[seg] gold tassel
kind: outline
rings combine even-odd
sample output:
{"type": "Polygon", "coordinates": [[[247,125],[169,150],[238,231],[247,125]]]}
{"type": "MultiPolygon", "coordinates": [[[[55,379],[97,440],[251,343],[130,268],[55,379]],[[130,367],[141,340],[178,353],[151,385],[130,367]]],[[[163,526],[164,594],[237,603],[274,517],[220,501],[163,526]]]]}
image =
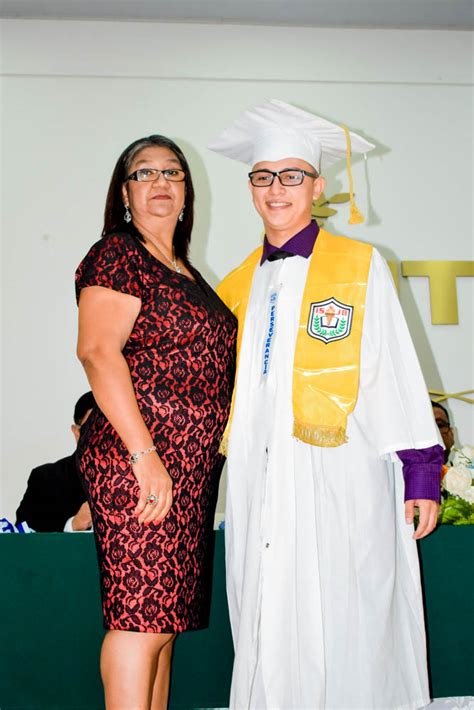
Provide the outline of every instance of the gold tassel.
{"type": "Polygon", "coordinates": [[[360,211],[356,205],[354,201],[351,203],[350,216],[348,222],[350,224],[356,224],[363,223],[365,220],[364,215],[360,211]]]}
{"type": "Polygon", "coordinates": [[[349,181],[350,202],[351,206],[350,211],[350,216],[348,222],[350,224],[358,224],[364,222],[365,220],[364,216],[358,208],[355,202],[353,190],[353,179],[351,169],[351,142],[349,130],[347,126],[341,124],[341,127],[344,131],[346,135],[347,157],[347,169],[349,181]]]}

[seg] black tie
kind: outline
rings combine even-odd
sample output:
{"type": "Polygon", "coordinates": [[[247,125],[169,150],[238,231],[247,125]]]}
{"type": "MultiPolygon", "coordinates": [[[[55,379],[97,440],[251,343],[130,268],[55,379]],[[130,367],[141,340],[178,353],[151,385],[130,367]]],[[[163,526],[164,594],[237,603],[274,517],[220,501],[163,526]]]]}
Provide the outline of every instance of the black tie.
{"type": "Polygon", "coordinates": [[[294,254],[285,250],[281,249],[273,252],[267,258],[268,261],[273,261],[281,259],[285,259],[285,258],[294,256],[294,254]]]}

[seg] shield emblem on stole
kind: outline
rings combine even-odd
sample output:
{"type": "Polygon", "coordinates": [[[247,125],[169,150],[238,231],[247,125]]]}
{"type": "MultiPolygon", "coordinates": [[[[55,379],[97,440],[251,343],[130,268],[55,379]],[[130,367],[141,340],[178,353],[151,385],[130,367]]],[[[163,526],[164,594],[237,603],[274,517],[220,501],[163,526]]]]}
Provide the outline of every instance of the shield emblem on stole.
{"type": "Polygon", "coordinates": [[[311,303],[307,327],[307,331],[310,336],[327,344],[331,342],[343,339],[349,336],[351,329],[353,313],[353,306],[342,303],[333,297],[323,301],[311,303]]]}

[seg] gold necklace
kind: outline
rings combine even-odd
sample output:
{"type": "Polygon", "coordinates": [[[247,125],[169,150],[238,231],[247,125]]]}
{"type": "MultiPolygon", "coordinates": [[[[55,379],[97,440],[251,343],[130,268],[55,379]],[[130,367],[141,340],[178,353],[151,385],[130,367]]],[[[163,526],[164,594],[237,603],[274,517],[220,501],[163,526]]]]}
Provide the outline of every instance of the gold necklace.
{"type": "Polygon", "coordinates": [[[174,247],[172,247],[172,256],[171,258],[154,242],[151,243],[157,248],[161,255],[167,259],[172,265],[176,272],[181,274],[182,273],[182,269],[181,268],[178,264],[175,255],[174,251],[174,247]]]}

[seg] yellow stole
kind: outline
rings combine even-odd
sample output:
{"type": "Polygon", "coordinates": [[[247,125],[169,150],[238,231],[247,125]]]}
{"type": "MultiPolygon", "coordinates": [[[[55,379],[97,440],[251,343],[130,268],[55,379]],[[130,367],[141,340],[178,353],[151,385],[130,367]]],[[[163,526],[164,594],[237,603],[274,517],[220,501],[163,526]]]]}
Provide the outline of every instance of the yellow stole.
{"type": "MultiPolygon", "coordinates": [[[[293,370],[293,436],[309,444],[326,447],[339,446],[347,441],[346,432],[347,417],[353,410],[358,396],[361,340],[368,278],[372,252],[372,246],[345,237],[335,236],[321,229],[312,254],[302,301],[293,370]]],[[[261,259],[263,247],[259,247],[236,269],[229,274],[218,287],[218,294],[238,319],[237,362],[238,367],[246,313],[253,277],[261,259]]],[[[230,416],[222,441],[221,452],[226,453],[235,399],[235,387],[230,416]]]]}

